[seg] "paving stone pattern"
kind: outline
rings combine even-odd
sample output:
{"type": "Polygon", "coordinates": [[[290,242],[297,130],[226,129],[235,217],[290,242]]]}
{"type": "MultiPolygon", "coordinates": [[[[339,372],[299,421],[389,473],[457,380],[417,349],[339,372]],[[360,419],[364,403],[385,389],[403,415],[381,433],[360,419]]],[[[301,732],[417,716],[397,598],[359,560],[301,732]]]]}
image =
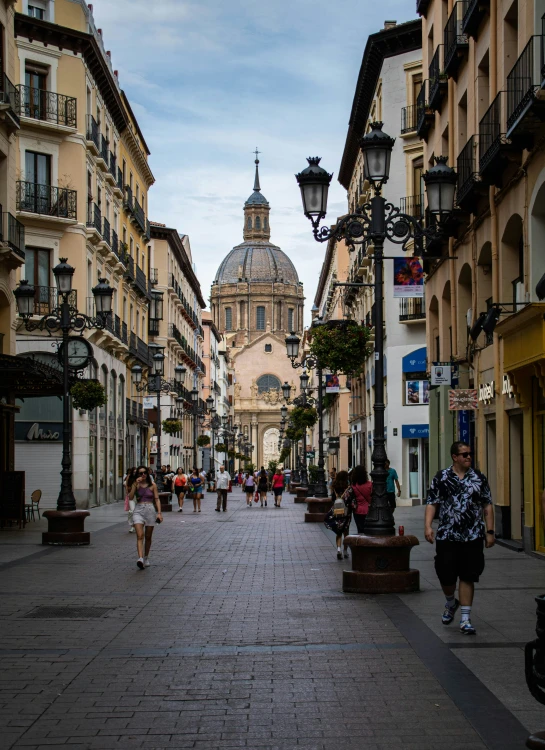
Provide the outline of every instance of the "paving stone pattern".
{"type": "MultiPolygon", "coordinates": [[[[136,567],[135,540],[128,532],[121,506],[109,526],[94,534],[90,548],[43,550],[27,543],[26,555],[13,554],[1,570],[0,709],[0,748],[163,748],[287,750],[405,749],[424,750],[479,750],[509,747],[477,730],[453,692],[442,684],[440,671],[424,662],[408,635],[395,625],[383,597],[347,596],[341,592],[342,569],[351,561],[337,562],[331,536],[321,525],[304,524],[304,509],[288,495],[282,508],[247,509],[239,491],[233,492],[227,513],[215,514],[215,495],[206,495],[202,513],[167,514],[163,525],[155,529],[150,568],[140,572],[136,567]],[[102,617],[46,619],[30,616],[39,607],[104,607],[102,617]]],[[[445,634],[438,622],[443,601],[432,571],[432,549],[420,546],[412,558],[422,572],[422,593],[393,599],[415,615],[417,637],[434,639],[436,653],[458,658],[477,697],[485,691],[498,706],[498,722],[507,716],[525,730],[545,728],[545,711],[534,702],[523,683],[522,642],[533,636],[533,600],[545,572],[541,562],[506,550],[493,550],[487,584],[497,584],[483,605],[484,617],[478,637],[485,648],[475,649],[454,629],[445,634]],[[493,629],[493,603],[506,594],[501,582],[511,585],[506,597],[515,596],[503,629],[493,629]],[[503,680],[502,660],[510,673],[503,680]]],[[[421,529],[422,509],[398,510],[406,529],[421,529]]],[[[7,541],[14,546],[18,537],[12,534],[7,541]]]]}

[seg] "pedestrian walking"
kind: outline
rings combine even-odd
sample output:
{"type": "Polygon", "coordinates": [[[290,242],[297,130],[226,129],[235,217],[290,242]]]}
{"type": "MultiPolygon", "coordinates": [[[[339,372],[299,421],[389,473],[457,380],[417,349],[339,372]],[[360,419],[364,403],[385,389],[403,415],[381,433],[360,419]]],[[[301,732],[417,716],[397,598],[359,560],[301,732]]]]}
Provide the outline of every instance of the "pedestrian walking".
{"type": "MultiPolygon", "coordinates": [[[[348,471],[339,471],[336,475],[332,487],[332,491],[334,498],[334,504],[324,519],[324,523],[327,528],[335,532],[336,536],[337,559],[342,559],[343,557],[341,546],[344,537],[348,536],[351,520],[352,508],[347,491],[349,484],[348,471]]],[[[345,546],[344,553],[344,557],[347,558],[348,554],[345,546]]]]}
{"type": "Polygon", "coordinates": [[[365,523],[371,502],[372,490],[373,485],[369,478],[368,472],[364,466],[360,465],[354,467],[351,473],[351,487],[348,488],[347,493],[351,500],[353,515],[357,527],[358,533],[363,534],[365,531],[365,523]]]}
{"type": "Polygon", "coordinates": [[[183,508],[185,496],[187,489],[187,477],[182,467],[178,467],[177,471],[174,477],[174,491],[179,505],[178,512],[183,512],[183,508]]]}
{"type": "Polygon", "coordinates": [[[277,467],[273,476],[272,481],[272,487],[274,495],[275,502],[274,503],[275,507],[281,507],[281,503],[284,486],[284,480],[285,482],[284,474],[281,468],[277,467]]]}
{"type": "Polygon", "coordinates": [[[205,491],[207,487],[207,474],[204,470],[204,468],[201,468],[199,472],[199,476],[201,477],[202,481],[202,486],[201,495],[203,496],[205,491]]]}
{"type": "Polygon", "coordinates": [[[394,511],[396,508],[396,489],[397,491],[397,497],[400,497],[401,491],[398,475],[395,469],[390,467],[390,462],[387,458],[385,462],[385,467],[388,473],[386,480],[386,496],[391,510],[394,511]]]}
{"type": "Polygon", "coordinates": [[[229,473],[225,471],[224,465],[221,465],[216,476],[217,504],[215,511],[220,512],[222,508],[225,513],[227,510],[227,496],[229,489],[229,484],[231,480],[229,473]]]}
{"type": "Polygon", "coordinates": [[[123,479],[123,483],[125,491],[125,510],[128,511],[128,515],[129,533],[135,533],[135,530],[133,520],[133,513],[137,502],[129,497],[131,488],[136,478],[136,467],[130,467],[125,475],[123,479]]]}
{"type": "Polygon", "coordinates": [[[328,493],[332,500],[335,500],[335,494],[333,490],[333,486],[336,478],[337,471],[334,466],[329,472],[328,482],[327,480],[328,493]]]}
{"type": "Polygon", "coordinates": [[[291,479],[291,469],[287,467],[284,471],[285,483],[285,487],[286,491],[289,491],[289,487],[291,479]]]}
{"type": "Polygon", "coordinates": [[[188,484],[193,501],[193,505],[194,507],[193,512],[201,512],[201,502],[204,486],[202,477],[199,472],[199,470],[195,467],[192,471],[188,484]]]}
{"type": "Polygon", "coordinates": [[[261,503],[261,507],[267,506],[267,494],[269,482],[267,473],[262,465],[258,476],[258,480],[257,489],[259,493],[261,503]]]}
{"type": "Polygon", "coordinates": [[[238,485],[241,486],[241,490],[244,491],[244,475],[242,471],[240,470],[239,469],[238,478],[238,485]]]}
{"type": "Polygon", "coordinates": [[[485,563],[483,546],[490,548],[495,545],[494,512],[490,488],[486,476],[471,467],[471,449],[465,442],[457,441],[451,445],[452,465],[436,474],[430,486],[425,515],[425,539],[432,544],[436,542],[435,569],[446,598],[442,621],[446,626],[453,621],[457,608],[461,608],[460,632],[464,634],[473,635],[477,632],[471,623],[471,612],[474,595],[474,587],[484,569],[485,563]],[[435,506],[439,506],[439,522],[436,535],[431,527],[435,514],[435,506]],[[457,580],[459,599],[455,598],[457,580]]]}
{"type": "Polygon", "coordinates": [[[156,485],[152,481],[147,467],[139,466],[136,471],[135,478],[129,493],[130,500],[136,499],[136,506],[133,513],[133,523],[136,530],[137,540],[137,566],[141,569],[150,566],[149,555],[151,547],[153,531],[156,522],[161,523],[163,519],[161,509],[161,505],[156,485]]]}
{"type": "Polygon", "coordinates": [[[246,494],[247,507],[252,507],[252,502],[254,494],[255,488],[255,482],[254,477],[252,472],[247,472],[245,476],[244,483],[244,490],[246,494]]]}

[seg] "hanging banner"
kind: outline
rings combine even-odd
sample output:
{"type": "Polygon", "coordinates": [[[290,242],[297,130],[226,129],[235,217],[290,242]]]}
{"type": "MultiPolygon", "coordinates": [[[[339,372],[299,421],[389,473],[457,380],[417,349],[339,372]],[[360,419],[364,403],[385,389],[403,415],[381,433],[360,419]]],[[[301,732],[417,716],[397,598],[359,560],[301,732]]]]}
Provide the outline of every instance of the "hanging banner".
{"type": "Polygon", "coordinates": [[[325,374],[325,386],[326,384],[325,390],[326,394],[335,394],[340,392],[340,388],[339,377],[337,374],[325,374]]]}
{"type": "Polygon", "coordinates": [[[144,396],[143,399],[143,409],[148,410],[154,409],[156,406],[157,401],[155,400],[157,399],[152,396],[144,396]]]}
{"type": "Polygon", "coordinates": [[[411,258],[394,258],[394,298],[422,298],[424,295],[424,276],[422,267],[419,259],[410,257],[411,258]]]}
{"type": "Polygon", "coordinates": [[[473,410],[478,409],[478,393],[476,389],[454,389],[449,391],[449,410],[473,410]]]}

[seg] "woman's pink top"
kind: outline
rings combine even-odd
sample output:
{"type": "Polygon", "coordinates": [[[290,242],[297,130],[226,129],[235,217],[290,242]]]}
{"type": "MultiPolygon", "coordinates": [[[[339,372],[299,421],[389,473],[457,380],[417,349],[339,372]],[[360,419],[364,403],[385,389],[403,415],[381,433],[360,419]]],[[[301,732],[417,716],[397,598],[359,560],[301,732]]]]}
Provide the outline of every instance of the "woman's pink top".
{"type": "Polygon", "coordinates": [[[284,476],[281,474],[276,474],[273,476],[272,483],[272,487],[275,488],[283,487],[284,483],[284,476]]]}
{"type": "Polygon", "coordinates": [[[152,489],[149,485],[148,487],[137,487],[137,493],[138,497],[137,502],[143,502],[154,503],[154,494],[152,489]]]}
{"type": "Polygon", "coordinates": [[[357,504],[357,506],[354,512],[358,514],[366,515],[369,509],[369,505],[371,501],[372,489],[372,482],[370,481],[362,485],[352,485],[357,504]]]}

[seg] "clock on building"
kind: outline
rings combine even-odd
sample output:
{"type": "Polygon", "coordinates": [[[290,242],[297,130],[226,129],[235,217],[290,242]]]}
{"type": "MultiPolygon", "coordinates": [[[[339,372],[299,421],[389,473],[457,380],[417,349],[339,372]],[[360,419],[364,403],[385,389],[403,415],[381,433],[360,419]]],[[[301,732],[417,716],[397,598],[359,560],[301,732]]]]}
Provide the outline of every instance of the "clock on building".
{"type": "MultiPolygon", "coordinates": [[[[93,347],[87,340],[81,337],[69,337],[67,344],[68,352],[68,365],[70,369],[81,370],[86,368],[90,360],[93,356],[93,347]]],[[[62,364],[64,357],[64,343],[60,344],[58,352],[59,361],[62,364]]]]}

